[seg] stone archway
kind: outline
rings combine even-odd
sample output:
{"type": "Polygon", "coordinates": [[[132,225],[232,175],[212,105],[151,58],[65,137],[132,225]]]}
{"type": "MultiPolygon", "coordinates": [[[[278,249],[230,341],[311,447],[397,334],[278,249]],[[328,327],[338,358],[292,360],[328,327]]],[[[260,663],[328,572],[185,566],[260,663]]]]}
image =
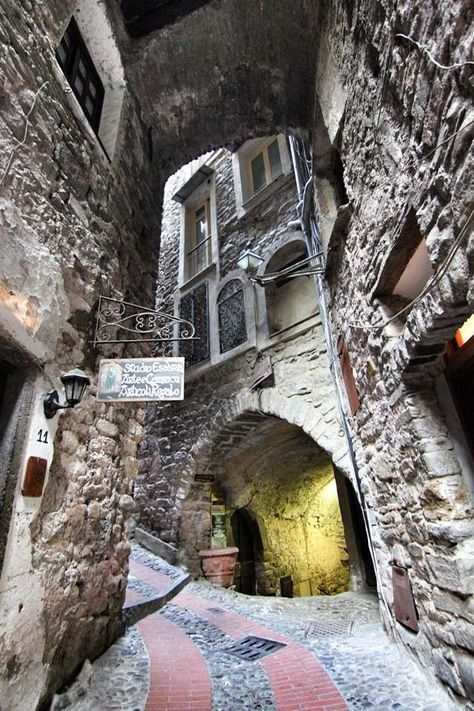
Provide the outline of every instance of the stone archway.
{"type": "MultiPolygon", "coordinates": [[[[241,387],[241,381],[236,381],[221,393],[212,378],[195,389],[188,388],[186,399],[182,406],[169,405],[159,409],[159,418],[151,411],[147,432],[149,457],[142,459],[142,473],[137,485],[137,500],[141,512],[140,525],[164,541],[187,551],[186,556],[195,557],[197,548],[209,545],[205,540],[197,542],[192,532],[202,525],[210,524],[210,513],[205,511],[196,514],[188,504],[191,490],[196,490],[195,476],[211,472],[215,461],[223,457],[230,447],[243,440],[250,431],[264,419],[277,418],[301,429],[329,458],[344,475],[351,477],[351,469],[345,441],[339,421],[337,406],[329,370],[318,351],[324,347],[318,336],[297,359],[273,359],[275,385],[258,391],[241,387]],[[181,527],[184,520],[191,535],[190,540],[181,527]],[[179,439],[175,434],[179,430],[179,439]]],[[[246,377],[244,366],[250,377],[255,356],[252,352],[238,363],[240,377],[246,377]]]]}
{"type": "MultiPolygon", "coordinates": [[[[349,590],[349,547],[346,540],[352,522],[343,521],[331,457],[300,427],[275,416],[247,411],[214,432],[206,450],[206,457],[198,457],[194,463],[196,473],[183,502],[179,541],[186,562],[194,573],[198,573],[197,549],[209,547],[212,534],[209,519],[209,484],[199,483],[199,479],[213,478],[220,490],[225,492],[227,527],[227,545],[237,545],[241,550],[236,582],[239,590],[248,594],[279,594],[283,579],[292,578],[295,595],[328,594],[349,590]]],[[[359,565],[359,560],[351,560],[351,567],[359,565]]]]}
{"type": "Polygon", "coordinates": [[[294,390],[298,383],[292,383],[289,378],[282,388],[274,387],[257,391],[247,389],[238,392],[236,396],[226,401],[222,407],[210,421],[206,430],[195,444],[190,453],[193,460],[204,466],[209,457],[209,452],[217,446],[224,447],[227,438],[240,439],[244,437],[256,418],[272,416],[299,427],[320,447],[330,456],[334,463],[345,475],[350,477],[350,463],[343,435],[336,412],[336,404],[335,399],[326,404],[327,410],[325,418],[319,411],[320,401],[307,401],[303,396],[308,393],[302,392],[310,385],[306,382],[299,381],[300,392],[291,397],[285,396],[284,391],[294,390]],[[331,411],[333,416],[327,416],[331,411]]]}

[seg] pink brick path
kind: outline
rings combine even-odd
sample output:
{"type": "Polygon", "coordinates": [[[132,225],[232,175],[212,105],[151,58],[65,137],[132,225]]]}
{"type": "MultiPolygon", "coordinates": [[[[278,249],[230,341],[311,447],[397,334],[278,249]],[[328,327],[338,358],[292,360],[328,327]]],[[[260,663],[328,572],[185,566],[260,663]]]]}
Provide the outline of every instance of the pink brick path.
{"type": "Polygon", "coordinates": [[[150,687],[145,711],[210,711],[212,702],[212,689],[206,662],[196,647],[180,629],[159,614],[155,613],[139,622],[138,627],[148,649],[150,657],[150,687]]]}
{"type": "MultiPolygon", "coordinates": [[[[184,590],[172,601],[213,624],[235,640],[250,634],[285,642],[287,646],[276,653],[263,658],[260,662],[265,669],[271,686],[278,711],[341,711],[348,708],[345,701],[317,659],[306,649],[240,614],[227,610],[220,614],[209,612],[212,602],[184,590]]],[[[212,706],[212,687],[206,663],[202,655],[187,636],[175,625],[156,613],[141,621],[138,626],[150,654],[151,668],[150,688],[146,711],[210,711],[212,706]]],[[[136,561],[130,560],[130,573],[160,590],[170,586],[169,578],[136,561]]]]}

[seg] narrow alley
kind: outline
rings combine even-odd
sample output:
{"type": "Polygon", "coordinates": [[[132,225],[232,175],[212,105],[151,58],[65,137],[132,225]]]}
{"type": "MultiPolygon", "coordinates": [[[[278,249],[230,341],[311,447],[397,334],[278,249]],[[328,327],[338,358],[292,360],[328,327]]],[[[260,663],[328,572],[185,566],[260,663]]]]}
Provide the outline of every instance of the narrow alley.
{"type": "Polygon", "coordinates": [[[474,711],[474,4],[466,0],[0,0],[0,711],[474,711]]]}
{"type": "MultiPolygon", "coordinates": [[[[160,611],[146,616],[92,665],[87,676],[70,689],[66,696],[58,697],[54,709],[67,708],[76,711],[131,711],[144,708],[149,711],[249,711],[277,709],[281,711],[341,711],[345,709],[383,711],[448,711],[454,708],[427,680],[418,667],[402,649],[389,640],[381,626],[376,595],[368,593],[352,593],[296,599],[248,596],[198,580],[191,583],[160,611]],[[238,644],[250,638],[268,641],[247,646],[238,644]]],[[[131,554],[126,609],[152,601],[182,575],[181,571],[135,543],[131,554]]]]}

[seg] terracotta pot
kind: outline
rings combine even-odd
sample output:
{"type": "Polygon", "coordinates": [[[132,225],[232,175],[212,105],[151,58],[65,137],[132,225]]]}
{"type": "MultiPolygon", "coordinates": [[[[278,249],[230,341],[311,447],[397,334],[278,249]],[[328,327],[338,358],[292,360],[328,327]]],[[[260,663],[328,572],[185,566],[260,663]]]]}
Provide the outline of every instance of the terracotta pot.
{"type": "Polygon", "coordinates": [[[199,551],[199,555],[201,559],[201,565],[205,578],[211,582],[226,588],[232,585],[236,559],[239,549],[235,547],[229,547],[224,549],[204,550],[199,551]]]}

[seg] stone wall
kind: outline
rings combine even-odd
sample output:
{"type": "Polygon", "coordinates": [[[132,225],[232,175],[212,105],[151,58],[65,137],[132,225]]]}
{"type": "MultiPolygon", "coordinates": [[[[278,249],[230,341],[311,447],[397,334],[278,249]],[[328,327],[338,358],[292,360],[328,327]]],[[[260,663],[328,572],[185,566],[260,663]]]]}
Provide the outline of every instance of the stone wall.
{"type": "MultiPolygon", "coordinates": [[[[397,329],[376,327],[388,318],[381,302],[374,298],[386,258],[400,243],[399,237],[412,209],[415,213],[421,234],[425,238],[434,272],[439,270],[454,241],[468,221],[472,203],[472,66],[443,71],[410,42],[394,35],[404,33],[423,43],[442,64],[449,65],[468,59],[473,10],[465,3],[439,6],[434,12],[427,4],[398,3],[396,8],[386,3],[360,3],[352,9],[331,2],[322,26],[327,47],[338,47],[337,53],[331,52],[337,82],[343,89],[338,111],[327,102],[322,110],[329,134],[338,135],[345,187],[353,213],[347,229],[327,229],[327,219],[333,227],[337,204],[328,209],[324,169],[316,177],[317,219],[325,225],[330,259],[328,277],[335,338],[344,334],[362,404],[351,422],[362,481],[376,524],[373,529],[378,555],[379,582],[386,604],[381,610],[388,625],[457,696],[464,697],[473,693],[472,640],[472,509],[468,491],[469,467],[462,468],[445,415],[446,389],[440,398],[439,354],[472,309],[472,228],[468,229],[446,277],[410,312],[397,329]],[[408,568],[420,620],[420,633],[414,634],[393,621],[392,561],[408,568]]],[[[334,76],[317,76],[317,93],[322,97],[332,88],[334,76]]]]}
{"type": "MultiPolygon", "coordinates": [[[[2,432],[14,446],[8,450],[12,462],[2,518],[2,574],[0,588],[0,663],[2,708],[34,708],[67,680],[86,657],[95,657],[121,632],[121,609],[126,581],[137,447],[145,414],[138,406],[114,407],[94,402],[96,354],[90,346],[98,294],[153,304],[156,203],[149,183],[154,172],[147,156],[147,129],[141,118],[136,95],[127,89],[115,120],[120,125],[114,154],[107,158],[74,99],[55,60],[54,51],[69,20],[74,3],[18,3],[2,0],[0,31],[0,132],[2,145],[0,171],[0,369],[10,368],[25,385],[16,432],[2,432]],[[79,408],[47,422],[42,411],[42,396],[54,385],[62,393],[59,374],[76,366],[85,368],[93,383],[79,408]],[[42,498],[20,496],[26,461],[31,455],[47,459],[49,470],[42,498]],[[139,180],[142,185],[139,196],[135,188],[139,180]]],[[[102,7],[96,4],[101,23],[106,22],[102,7]]]]}
{"type": "Polygon", "coordinates": [[[251,432],[247,433],[244,440],[223,459],[221,446],[216,453],[212,467],[218,474],[218,479],[227,496],[228,545],[237,545],[230,522],[235,511],[243,509],[257,524],[263,547],[261,558],[255,542],[257,590],[260,594],[280,594],[280,578],[291,575],[294,595],[335,594],[349,589],[348,554],[332,465],[329,459],[302,430],[274,418],[260,417],[261,423],[255,422],[251,432]]]}
{"type": "MultiPolygon", "coordinates": [[[[335,334],[344,331],[362,403],[351,423],[363,485],[371,507],[385,622],[460,699],[473,691],[470,557],[471,511],[466,478],[435,388],[439,381],[431,364],[472,308],[472,236],[466,234],[446,277],[410,314],[400,333],[369,329],[383,320],[382,305],[373,300],[381,267],[413,209],[435,269],[439,268],[469,218],[472,199],[472,66],[442,70],[413,44],[394,35],[404,33],[423,43],[444,66],[467,60],[472,38],[472,8],[467,1],[437,4],[402,2],[283,0],[279,3],[227,0],[210,4],[171,27],[133,43],[116,23],[115,36],[122,53],[127,86],[121,134],[111,168],[75,111],[51,60],[68,15],[66,1],[51,6],[2,0],[1,51],[2,188],[1,361],[28,364],[33,383],[23,402],[30,425],[22,430],[22,456],[32,449],[46,381],[40,381],[34,362],[53,361],[52,377],[73,363],[92,365],[93,356],[85,344],[91,309],[101,291],[150,303],[156,204],[166,178],[184,163],[207,150],[254,136],[293,131],[311,138],[316,172],[317,217],[328,252],[329,297],[335,334]],[[393,623],[391,560],[407,564],[421,620],[418,636],[393,623]],[[337,210],[348,198],[350,207],[337,210]]],[[[186,498],[199,457],[213,448],[213,433],[223,431],[246,412],[274,414],[302,427],[327,451],[344,453],[333,406],[308,391],[308,376],[321,379],[328,392],[332,385],[323,362],[319,327],[313,340],[303,334],[291,344],[276,346],[276,385],[258,397],[248,387],[252,365],[251,351],[217,366],[212,376],[190,384],[187,403],[197,416],[182,416],[180,405],[150,410],[157,423],[146,442],[141,500],[152,527],[148,502],[153,488],[162,535],[176,541],[182,500],[186,498]],[[300,393],[296,399],[287,395],[288,383],[300,393]]],[[[50,613],[39,622],[43,599],[65,588],[67,601],[82,593],[82,579],[64,588],[63,571],[82,557],[100,575],[102,608],[92,620],[85,611],[76,662],[89,650],[95,654],[105,639],[93,640],[93,631],[118,610],[122,592],[106,594],[108,565],[124,571],[123,555],[100,539],[101,568],[79,532],[63,539],[60,525],[45,529],[42,508],[17,499],[2,577],[3,660],[8,702],[33,704],[47,687],[42,659],[50,613]],[[44,547],[59,554],[42,569],[39,564],[44,547]],[[30,547],[31,535],[41,556],[36,558],[30,547]],[[9,577],[15,560],[17,579],[9,577]]],[[[57,512],[59,519],[79,501],[96,508],[84,492],[84,476],[117,476],[120,494],[130,490],[119,473],[121,457],[135,470],[134,453],[140,426],[124,441],[115,435],[116,416],[131,411],[100,407],[101,431],[94,427],[90,397],[84,405],[92,419],[78,428],[79,448],[67,434],[53,464],[45,498],[45,513],[57,512]],[[95,430],[105,458],[95,467],[95,430]],[[60,479],[62,456],[72,471],[60,479]]],[[[55,622],[46,659],[54,663],[51,678],[60,684],[60,650],[74,624],[55,622]]],[[[113,521],[116,506],[105,492],[104,505],[113,521]]],[[[67,414],[67,431],[76,433],[75,413],[67,414]]],[[[115,22],[119,17],[118,3],[107,4],[115,22]]]]}

